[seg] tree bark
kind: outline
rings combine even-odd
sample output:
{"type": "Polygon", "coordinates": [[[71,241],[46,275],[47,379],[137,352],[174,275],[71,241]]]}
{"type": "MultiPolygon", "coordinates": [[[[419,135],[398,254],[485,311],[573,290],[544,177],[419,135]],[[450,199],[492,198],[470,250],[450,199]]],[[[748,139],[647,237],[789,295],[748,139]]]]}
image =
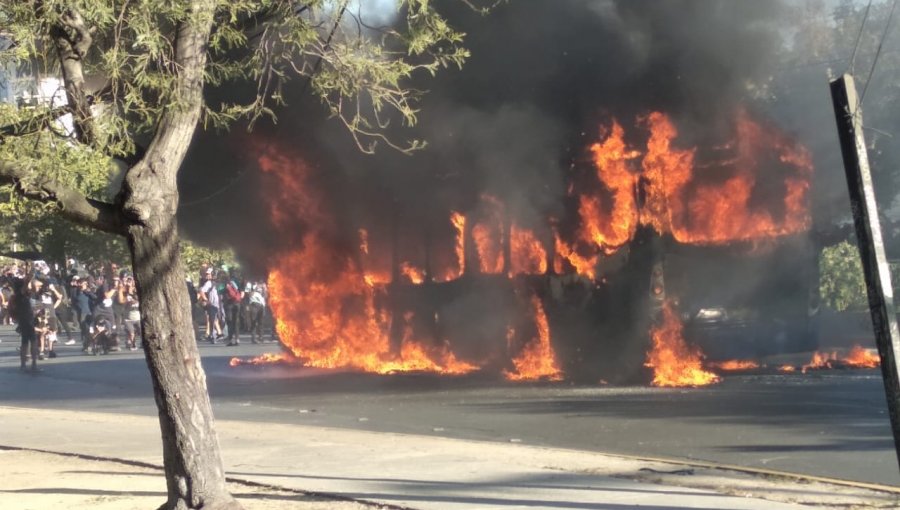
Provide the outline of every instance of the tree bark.
{"type": "Polygon", "coordinates": [[[95,146],[97,139],[94,129],[93,120],[90,109],[90,102],[85,91],[85,81],[82,62],[92,43],[92,37],[79,11],[71,8],[63,11],[60,16],[58,23],[51,27],[50,34],[55,44],[65,87],[67,101],[72,111],[76,138],[86,144],[95,146]]]}
{"type": "Polygon", "coordinates": [[[163,441],[168,500],[163,508],[176,509],[239,509],[239,505],[228,492],[204,373],[195,339],[183,268],[180,261],[178,237],[173,215],[161,216],[150,225],[130,228],[128,238],[140,298],[143,345],[153,385],[163,441]]]}

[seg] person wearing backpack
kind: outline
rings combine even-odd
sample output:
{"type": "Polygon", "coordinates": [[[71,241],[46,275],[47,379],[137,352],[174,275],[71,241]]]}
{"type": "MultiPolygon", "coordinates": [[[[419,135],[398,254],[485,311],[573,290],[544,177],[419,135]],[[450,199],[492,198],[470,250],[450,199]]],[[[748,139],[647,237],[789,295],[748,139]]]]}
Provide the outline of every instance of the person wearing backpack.
{"type": "Polygon", "coordinates": [[[249,331],[251,336],[251,340],[254,344],[263,342],[262,333],[262,324],[266,307],[266,294],[263,282],[256,282],[248,285],[248,290],[244,292],[248,296],[249,306],[249,331]]]}
{"type": "Polygon", "coordinates": [[[214,344],[220,339],[224,337],[221,324],[219,320],[219,315],[220,297],[214,277],[211,269],[205,273],[201,288],[198,293],[198,303],[202,306],[206,316],[206,340],[214,344]]]}
{"type": "Polygon", "coordinates": [[[226,345],[231,346],[239,345],[240,341],[240,337],[238,329],[238,324],[241,302],[243,298],[243,293],[235,275],[232,271],[227,277],[225,284],[223,300],[226,321],[228,332],[227,341],[226,345]]]}

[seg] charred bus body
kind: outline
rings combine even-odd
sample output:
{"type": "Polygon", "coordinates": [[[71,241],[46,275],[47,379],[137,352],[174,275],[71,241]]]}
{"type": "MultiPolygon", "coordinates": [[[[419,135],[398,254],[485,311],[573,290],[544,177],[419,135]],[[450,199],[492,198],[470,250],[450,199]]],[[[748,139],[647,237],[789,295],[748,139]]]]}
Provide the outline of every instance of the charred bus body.
{"type": "Polygon", "coordinates": [[[768,241],[764,245],[742,244],[715,247],[683,245],[666,238],[661,265],[664,269],[666,292],[675,299],[685,326],[685,337],[700,347],[709,359],[757,358],[770,355],[815,350],[818,346],[815,317],[818,312],[818,280],[817,255],[814,244],[806,233],[768,241]]]}
{"type": "Polygon", "coordinates": [[[418,338],[430,338],[434,344],[448,344],[463,359],[486,360],[485,370],[504,370],[521,341],[509,338],[509,330],[525,340],[535,335],[526,299],[537,295],[546,311],[556,356],[567,380],[590,383],[602,380],[612,383],[646,382],[650,371],[644,366],[650,343],[650,334],[666,301],[674,305],[684,325],[685,340],[700,348],[710,362],[736,358],[752,359],[777,354],[814,350],[817,344],[814,315],[818,283],[814,246],[806,234],[772,240],[763,245],[694,246],[681,244],[646,227],[639,229],[631,243],[599,260],[593,280],[574,273],[556,274],[550,266],[545,274],[520,275],[484,274],[472,269],[448,282],[395,283],[388,286],[387,295],[394,318],[411,317],[409,324],[395,319],[391,337],[398,353],[404,341],[404,327],[418,338]]]}

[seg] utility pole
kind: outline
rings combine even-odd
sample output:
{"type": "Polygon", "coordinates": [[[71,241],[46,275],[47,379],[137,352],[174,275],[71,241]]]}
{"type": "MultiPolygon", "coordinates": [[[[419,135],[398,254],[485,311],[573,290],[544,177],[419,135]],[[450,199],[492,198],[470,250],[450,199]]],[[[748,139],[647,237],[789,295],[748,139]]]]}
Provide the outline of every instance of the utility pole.
{"type": "Polygon", "coordinates": [[[896,356],[900,350],[900,337],[894,304],[889,266],[887,262],[863,131],[862,113],[853,78],[850,74],[846,74],[831,82],[831,91],[848,186],[855,227],[866,283],[870,311],[879,354],[896,453],[900,466],[900,373],[898,369],[896,356]]]}

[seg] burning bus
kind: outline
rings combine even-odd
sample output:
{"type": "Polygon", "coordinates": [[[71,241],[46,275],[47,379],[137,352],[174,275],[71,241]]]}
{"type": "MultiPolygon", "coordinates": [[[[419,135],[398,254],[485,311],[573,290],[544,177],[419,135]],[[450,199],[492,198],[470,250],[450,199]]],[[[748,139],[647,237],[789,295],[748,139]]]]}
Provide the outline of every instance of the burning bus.
{"type": "Polygon", "coordinates": [[[427,218],[409,218],[398,212],[372,211],[367,217],[381,216],[378,222],[349,222],[334,212],[341,205],[329,199],[318,172],[289,150],[273,144],[258,144],[257,162],[266,180],[270,223],[282,239],[269,258],[271,302],[280,339],[292,358],[309,367],[343,367],[378,373],[419,371],[458,375],[487,370],[511,380],[651,381],[656,385],[702,385],[718,379],[703,368],[704,352],[712,358],[759,355],[807,347],[806,317],[810,282],[811,247],[804,240],[811,224],[808,196],[813,170],[809,151],[776,129],[739,108],[726,136],[702,148],[679,145],[677,127],[669,116],[653,111],[636,119],[628,130],[618,119],[610,119],[587,149],[584,164],[572,166],[563,210],[542,218],[521,218],[502,196],[482,192],[474,202],[427,218]],[[767,300],[771,295],[786,296],[783,303],[767,300]],[[297,217],[305,219],[304,228],[295,227],[297,217]]]}

